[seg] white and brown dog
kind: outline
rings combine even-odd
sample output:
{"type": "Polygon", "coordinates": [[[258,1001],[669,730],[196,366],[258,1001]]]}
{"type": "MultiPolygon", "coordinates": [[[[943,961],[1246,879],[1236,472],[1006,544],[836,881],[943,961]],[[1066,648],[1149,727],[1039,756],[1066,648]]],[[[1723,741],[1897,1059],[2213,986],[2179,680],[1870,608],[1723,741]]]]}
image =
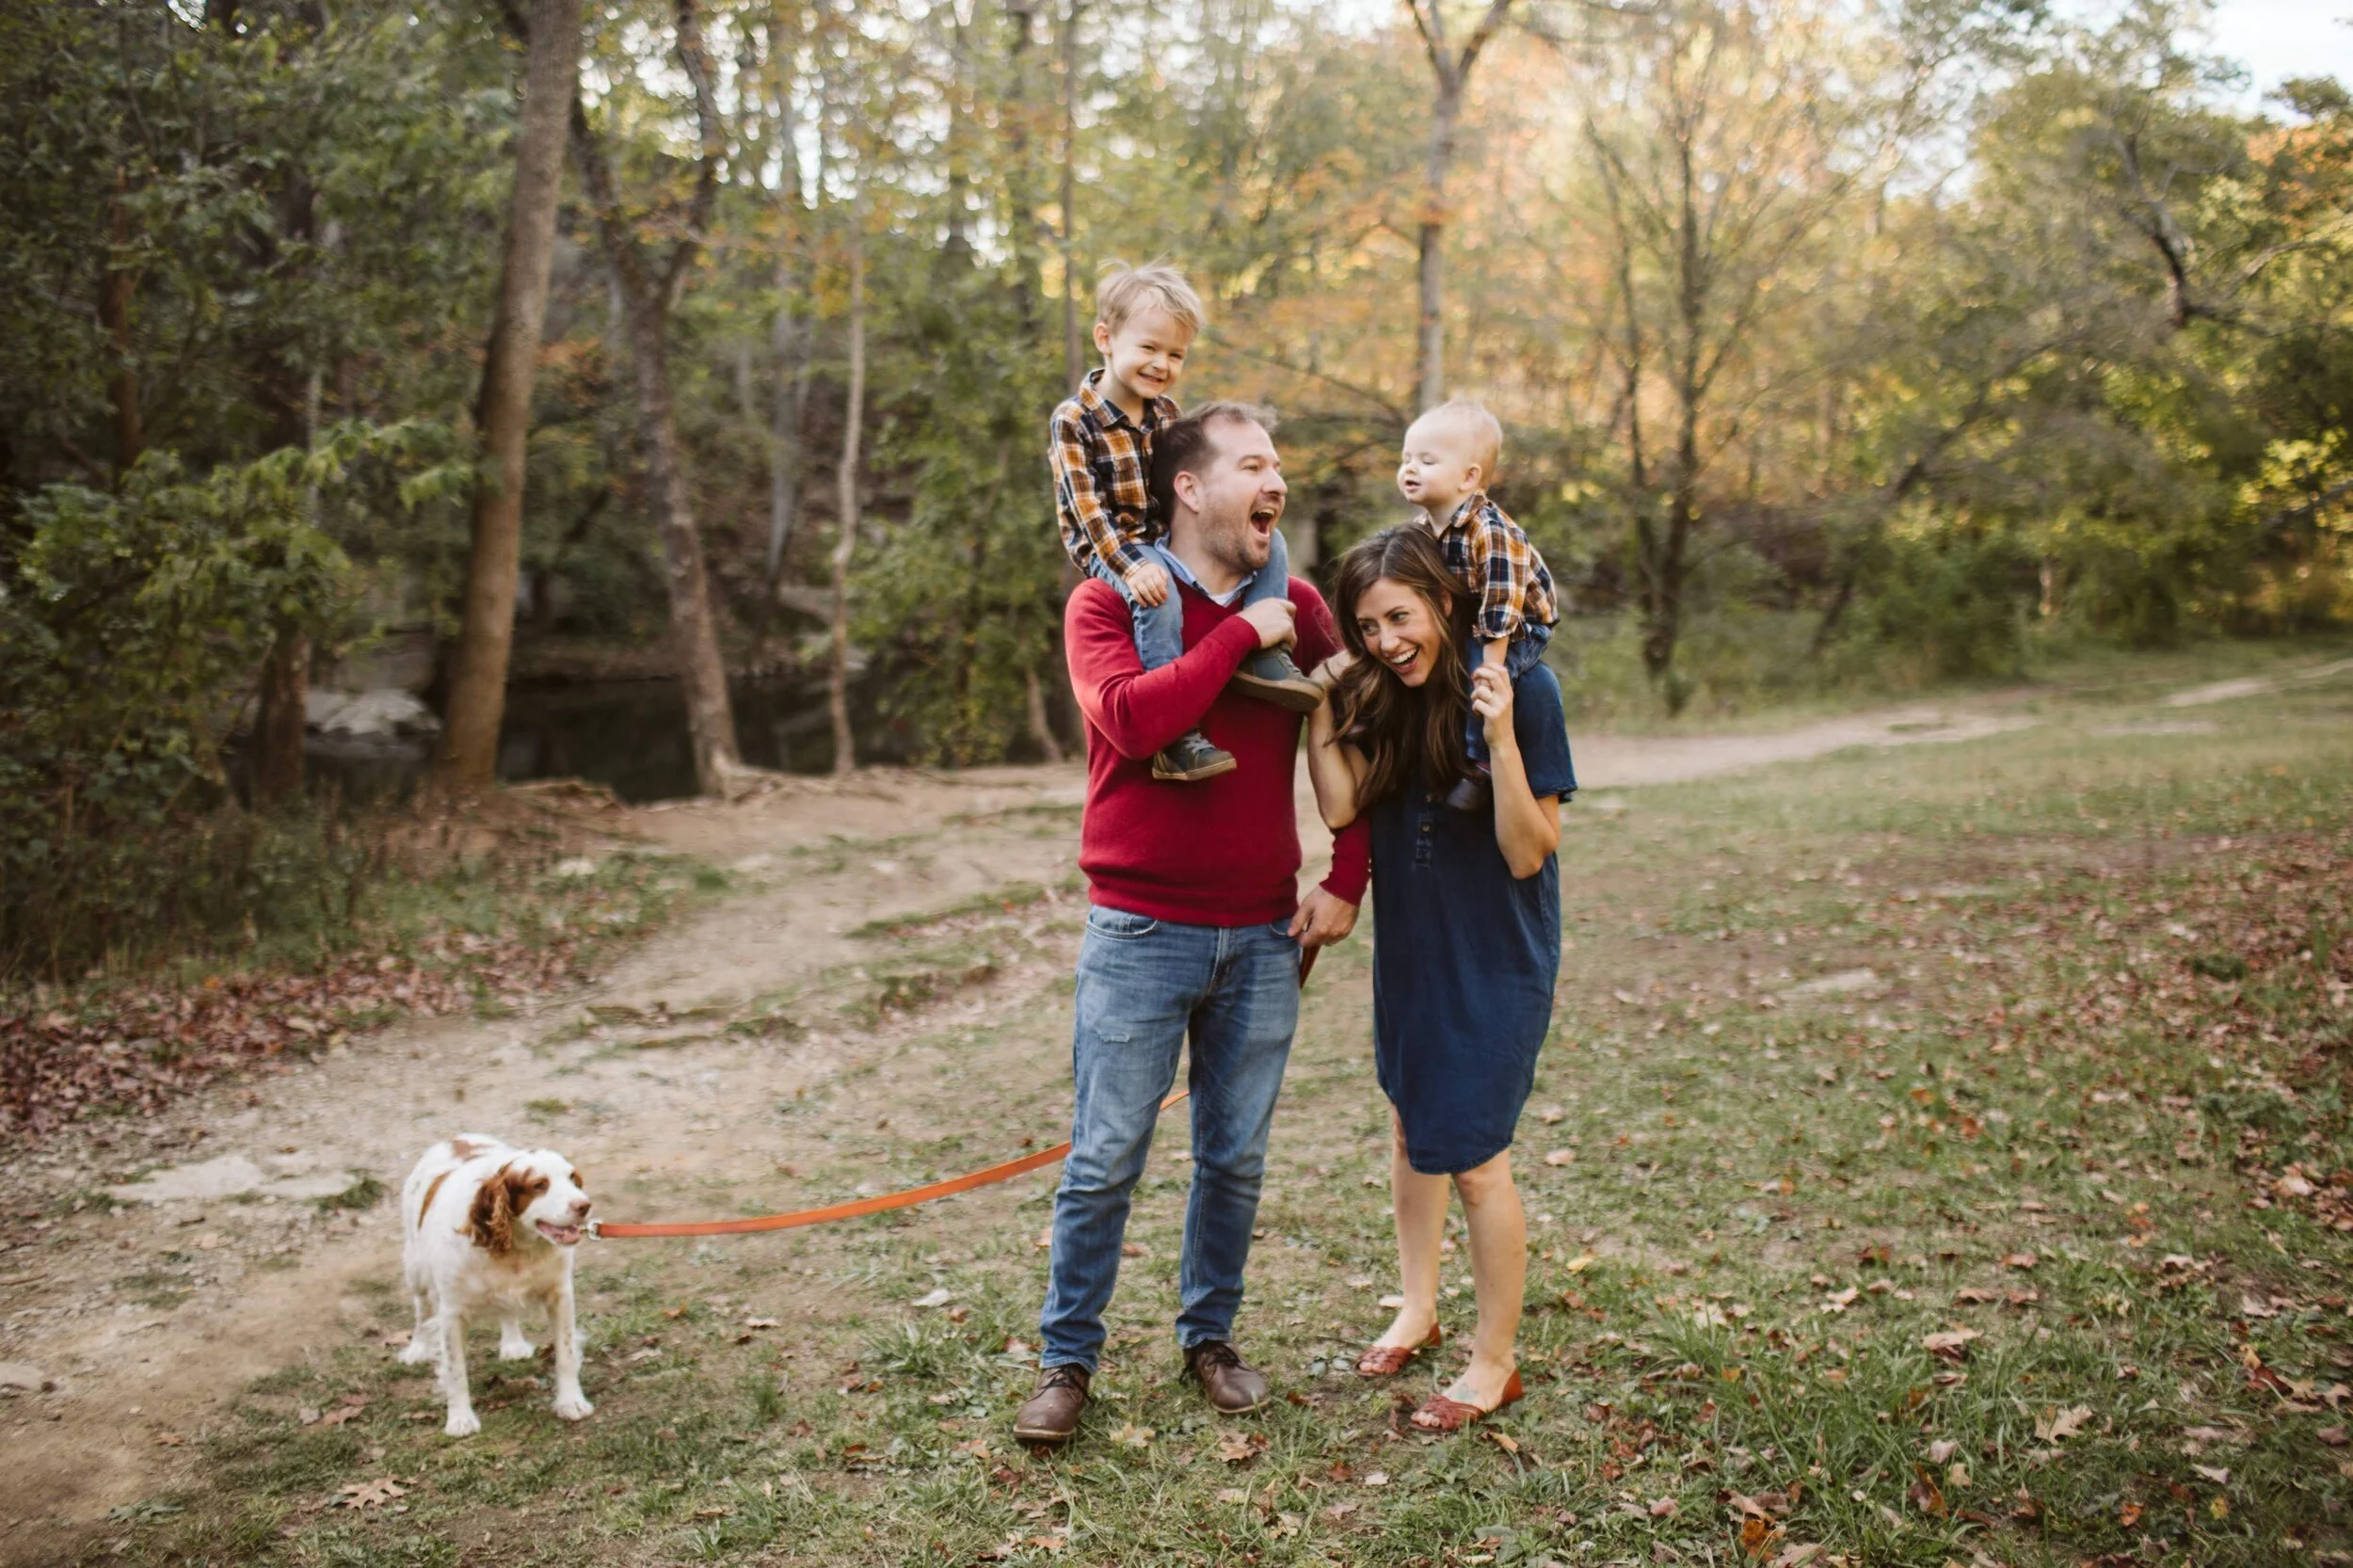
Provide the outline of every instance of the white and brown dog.
{"type": "Polygon", "coordinates": [[[468,1133],[429,1147],[408,1177],[403,1190],[404,1273],[415,1305],[415,1326],[402,1362],[437,1361],[447,1407],[446,1434],[463,1437],[478,1432],[481,1423],[472,1408],[464,1340],[466,1319],[495,1315],[501,1326],[500,1358],[527,1359],[535,1352],[520,1325],[525,1306],[541,1304],[549,1315],[553,1336],[554,1415],[566,1420],[583,1419],[593,1411],[579,1384],[582,1354],[575,1320],[573,1261],[592,1204],[572,1163],[552,1150],[519,1151],[491,1137],[468,1133]]]}

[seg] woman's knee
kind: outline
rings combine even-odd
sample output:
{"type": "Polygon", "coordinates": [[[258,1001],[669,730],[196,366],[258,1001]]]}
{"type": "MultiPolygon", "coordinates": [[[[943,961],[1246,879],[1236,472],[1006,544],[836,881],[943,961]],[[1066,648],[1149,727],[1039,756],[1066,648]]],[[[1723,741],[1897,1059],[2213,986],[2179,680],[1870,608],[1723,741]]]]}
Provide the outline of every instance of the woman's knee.
{"type": "Polygon", "coordinates": [[[1498,1155],[1485,1163],[1455,1175],[1454,1184],[1466,1208],[1474,1208],[1513,1195],[1513,1186],[1507,1155],[1498,1155]]]}

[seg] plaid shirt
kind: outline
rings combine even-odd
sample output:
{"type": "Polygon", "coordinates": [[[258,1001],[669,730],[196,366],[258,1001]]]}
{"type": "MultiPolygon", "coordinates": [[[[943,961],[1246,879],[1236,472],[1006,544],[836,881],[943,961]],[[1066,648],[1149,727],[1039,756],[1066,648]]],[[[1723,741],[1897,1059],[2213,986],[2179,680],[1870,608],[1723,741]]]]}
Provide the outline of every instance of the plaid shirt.
{"type": "Polygon", "coordinates": [[[1550,627],[1558,621],[1553,581],[1537,550],[1523,530],[1483,492],[1475,492],[1460,504],[1447,523],[1440,526],[1427,510],[1417,512],[1417,520],[1438,539],[1451,573],[1466,591],[1480,596],[1481,607],[1474,626],[1482,641],[1513,638],[1530,623],[1550,627]]]}
{"type": "Polygon", "coordinates": [[[1140,426],[1098,391],[1106,372],[1099,368],[1089,373],[1077,392],[1055,408],[1049,426],[1049,457],[1064,549],[1082,573],[1098,557],[1122,578],[1144,560],[1140,546],[1155,540],[1164,529],[1154,516],[1149,492],[1152,432],[1180,415],[1176,403],[1163,395],[1150,400],[1140,426]]]}

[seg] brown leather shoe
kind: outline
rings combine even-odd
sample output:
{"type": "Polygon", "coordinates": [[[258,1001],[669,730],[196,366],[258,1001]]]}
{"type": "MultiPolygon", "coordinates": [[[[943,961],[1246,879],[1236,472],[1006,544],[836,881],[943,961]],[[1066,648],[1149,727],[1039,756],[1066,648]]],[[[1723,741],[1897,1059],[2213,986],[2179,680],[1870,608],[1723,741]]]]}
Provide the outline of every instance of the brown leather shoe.
{"type": "Polygon", "coordinates": [[[1020,1408],[1015,1420],[1015,1437],[1023,1443],[1050,1447],[1065,1445],[1076,1433],[1087,1398],[1092,1374],[1082,1367],[1064,1365],[1043,1369],[1032,1397],[1020,1408]]]}
{"type": "Polygon", "coordinates": [[[1229,1342],[1209,1341],[1190,1347],[1185,1352],[1185,1372],[1199,1381],[1212,1407],[1221,1415],[1239,1415],[1257,1410],[1268,1402],[1272,1393],[1265,1376],[1246,1365],[1229,1342]]]}

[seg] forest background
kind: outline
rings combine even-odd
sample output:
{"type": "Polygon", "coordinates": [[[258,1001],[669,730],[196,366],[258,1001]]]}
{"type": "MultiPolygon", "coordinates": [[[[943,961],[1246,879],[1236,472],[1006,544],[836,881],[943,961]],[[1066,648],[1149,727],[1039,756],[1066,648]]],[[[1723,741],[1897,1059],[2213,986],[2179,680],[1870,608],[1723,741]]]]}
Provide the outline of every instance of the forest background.
{"type": "Polygon", "coordinates": [[[962,764],[1067,755],[1080,741],[1058,649],[1063,562],[1043,461],[1044,414],[1089,365],[1094,280],[1109,263],[1175,259],[1209,301],[1186,399],[1240,394],[1278,408],[1301,570],[1401,514],[1388,475],[1413,411],[1453,392],[1483,398],[1508,429],[1498,497],[1536,537],[1568,593],[1556,655],[1582,721],[1734,712],[1794,693],[2014,674],[2039,645],[2311,631],[2353,617],[2353,97],[2332,78],[2293,79],[2251,107],[2232,64],[2201,54],[2201,7],[2151,0],[2093,15],[2018,0],[1408,1],[1393,11],[1272,0],[36,0],[0,20],[0,972],[66,974],[162,930],[245,925],[356,852],[301,791],[304,685],[393,625],[428,635],[437,707],[520,671],[675,670],[688,688],[699,777],[712,793],[741,784],[725,673],[832,670],[838,765],[853,761],[841,691],[860,670],[915,759],[962,764]],[[577,70],[577,99],[540,117],[537,177],[550,194],[543,316],[524,288],[533,83],[577,70]],[[494,418],[499,344],[522,374],[506,471],[494,418]],[[503,499],[511,580],[482,566],[503,499]]]}

